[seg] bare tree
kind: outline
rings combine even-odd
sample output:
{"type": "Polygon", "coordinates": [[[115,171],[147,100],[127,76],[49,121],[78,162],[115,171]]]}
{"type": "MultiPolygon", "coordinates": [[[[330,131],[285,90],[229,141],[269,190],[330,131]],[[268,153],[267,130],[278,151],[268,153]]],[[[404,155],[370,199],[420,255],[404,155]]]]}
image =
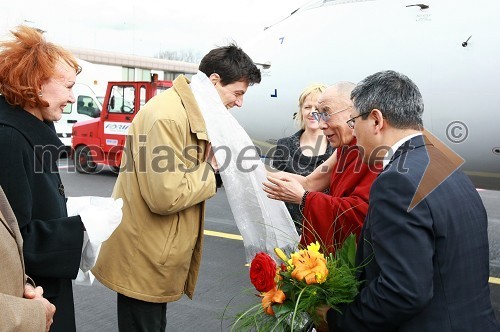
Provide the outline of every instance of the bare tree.
{"type": "Polygon", "coordinates": [[[177,51],[163,50],[165,51],[160,51],[156,54],[155,55],[156,58],[172,60],[181,61],[192,63],[198,63],[201,59],[202,57],[200,52],[196,52],[196,53],[192,50],[183,50],[177,51]]]}

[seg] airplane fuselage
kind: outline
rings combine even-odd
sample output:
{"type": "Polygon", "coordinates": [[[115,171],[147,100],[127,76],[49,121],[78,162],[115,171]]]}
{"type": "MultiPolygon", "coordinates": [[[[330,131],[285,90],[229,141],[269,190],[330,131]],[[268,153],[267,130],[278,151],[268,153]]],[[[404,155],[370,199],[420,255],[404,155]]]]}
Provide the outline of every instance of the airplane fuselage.
{"type": "Polygon", "coordinates": [[[425,101],[424,126],[466,160],[463,168],[478,187],[500,190],[500,121],[498,116],[500,104],[500,71],[495,60],[500,58],[500,21],[496,18],[500,5],[491,0],[481,0],[476,2],[431,0],[418,5],[412,1],[380,0],[376,1],[332,1],[306,6],[282,21],[270,27],[243,47],[256,62],[271,65],[263,70],[262,83],[248,90],[243,107],[232,112],[265,153],[281,137],[289,136],[296,131],[292,117],[298,110],[298,97],[303,88],[314,82],[330,84],[340,81],[358,82],[367,76],[381,70],[396,70],[408,76],[418,85],[425,101]]]}

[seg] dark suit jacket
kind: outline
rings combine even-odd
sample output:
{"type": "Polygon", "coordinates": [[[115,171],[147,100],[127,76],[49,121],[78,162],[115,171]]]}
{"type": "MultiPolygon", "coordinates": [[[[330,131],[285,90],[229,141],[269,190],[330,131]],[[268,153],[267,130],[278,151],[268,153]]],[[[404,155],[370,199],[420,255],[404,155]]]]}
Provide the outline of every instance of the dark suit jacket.
{"type": "Polygon", "coordinates": [[[41,302],[33,300],[24,299],[23,296],[26,279],[24,268],[22,250],[22,240],[16,220],[3,191],[0,186],[0,331],[17,331],[22,332],[45,331],[46,326],[45,309],[41,302]]]}
{"type": "Polygon", "coordinates": [[[79,216],[67,217],[66,200],[57,165],[58,151],[62,144],[55,132],[52,123],[45,123],[21,108],[8,105],[4,98],[0,96],[0,183],[16,216],[24,243],[23,250],[27,274],[34,279],[36,284],[43,287],[45,297],[57,307],[51,331],[70,331],[75,330],[72,287],[71,280],[76,277],[79,266],[83,241],[83,226],[79,216]]]}
{"type": "MultiPolygon", "coordinates": [[[[443,157],[441,153],[432,146],[426,145],[422,136],[417,136],[408,141],[396,151],[390,163],[374,182],[371,188],[368,213],[357,252],[357,260],[360,267],[360,279],[366,281],[352,304],[341,307],[341,314],[331,309],[328,313],[328,320],[331,331],[392,331],[417,332],[476,331],[487,332],[500,331],[491,304],[488,281],[489,275],[489,253],[486,211],[476,190],[468,178],[460,171],[455,171],[411,211],[407,210],[429,163],[429,155],[443,157]]],[[[429,167],[431,176],[436,173],[431,170],[442,167],[432,163],[429,167]]]]}

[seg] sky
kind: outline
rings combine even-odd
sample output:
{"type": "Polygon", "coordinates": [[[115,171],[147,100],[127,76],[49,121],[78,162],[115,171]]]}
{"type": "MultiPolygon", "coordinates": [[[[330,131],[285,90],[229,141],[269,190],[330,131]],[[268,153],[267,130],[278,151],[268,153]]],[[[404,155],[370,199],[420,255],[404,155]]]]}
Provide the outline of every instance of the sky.
{"type": "Polygon", "coordinates": [[[201,0],[86,0],[48,0],[44,1],[34,0],[19,0],[10,2],[0,10],[0,38],[4,40],[15,26],[27,21],[30,26],[34,26],[46,31],[46,39],[66,47],[76,47],[152,57],[161,51],[188,51],[201,56],[213,48],[234,41],[241,45],[266,27],[279,21],[308,1],[304,0],[221,0],[217,1],[201,0]]]}

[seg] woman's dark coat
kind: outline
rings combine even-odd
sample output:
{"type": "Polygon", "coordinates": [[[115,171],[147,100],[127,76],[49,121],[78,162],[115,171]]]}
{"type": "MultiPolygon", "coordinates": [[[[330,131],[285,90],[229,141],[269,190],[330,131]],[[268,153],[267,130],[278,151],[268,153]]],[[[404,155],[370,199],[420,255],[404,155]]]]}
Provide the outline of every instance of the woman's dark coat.
{"type": "Polygon", "coordinates": [[[63,146],[56,134],[52,123],[43,122],[23,109],[10,106],[2,96],[0,96],[0,183],[16,216],[24,242],[24,255],[27,274],[35,280],[36,284],[43,287],[45,297],[57,307],[51,331],[75,331],[73,295],[71,279],[76,278],[80,261],[83,239],[83,225],[79,216],[67,217],[65,192],[58,172],[57,159],[63,146]]]}

